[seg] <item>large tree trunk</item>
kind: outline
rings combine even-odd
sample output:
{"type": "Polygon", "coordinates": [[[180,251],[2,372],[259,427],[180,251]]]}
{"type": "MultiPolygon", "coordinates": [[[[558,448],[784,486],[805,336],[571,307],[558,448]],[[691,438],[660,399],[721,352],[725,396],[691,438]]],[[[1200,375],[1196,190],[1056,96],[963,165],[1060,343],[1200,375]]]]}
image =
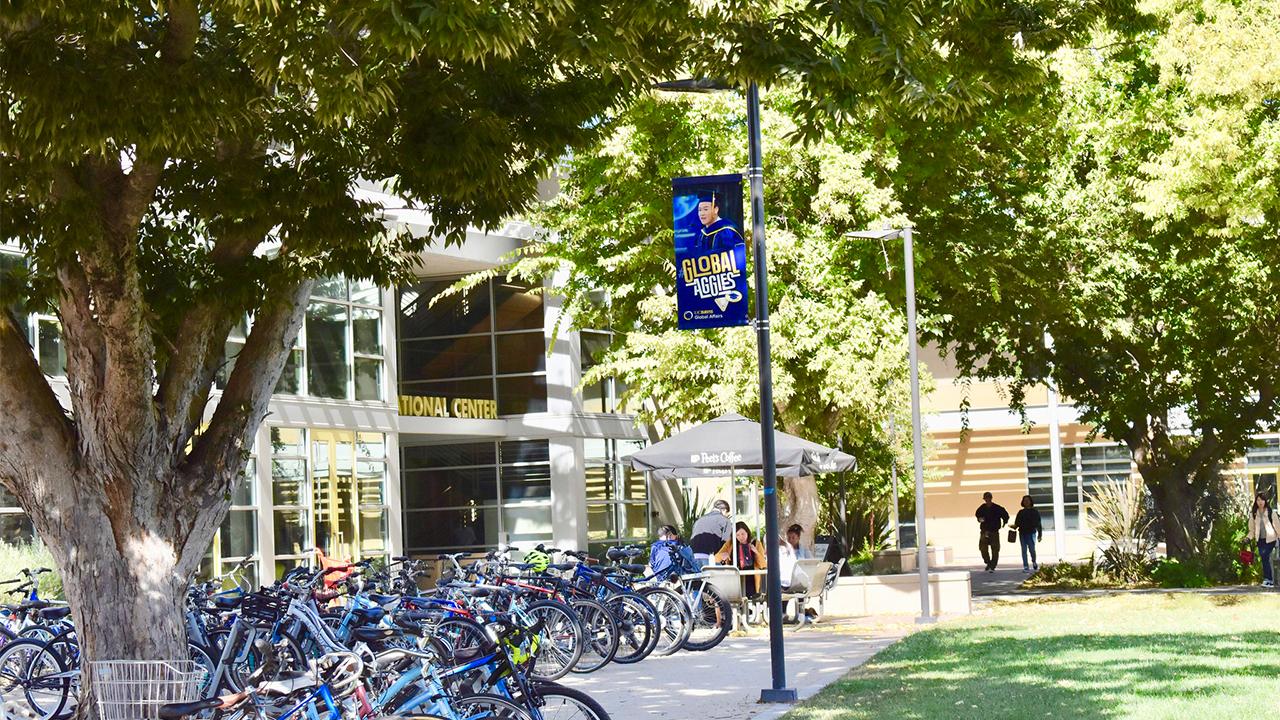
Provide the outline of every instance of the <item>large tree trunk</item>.
{"type": "Polygon", "coordinates": [[[1196,518],[1197,504],[1202,490],[1194,483],[1195,477],[1181,472],[1175,467],[1145,465],[1139,468],[1144,481],[1161,515],[1161,530],[1165,540],[1168,557],[1184,561],[1194,556],[1199,551],[1200,539],[1196,518]]]}
{"type": "Polygon", "coordinates": [[[798,524],[802,527],[801,546],[811,549],[814,547],[814,540],[819,514],[819,496],[815,477],[792,477],[785,479],[786,503],[779,533],[785,536],[786,528],[793,524],[798,524]]]}

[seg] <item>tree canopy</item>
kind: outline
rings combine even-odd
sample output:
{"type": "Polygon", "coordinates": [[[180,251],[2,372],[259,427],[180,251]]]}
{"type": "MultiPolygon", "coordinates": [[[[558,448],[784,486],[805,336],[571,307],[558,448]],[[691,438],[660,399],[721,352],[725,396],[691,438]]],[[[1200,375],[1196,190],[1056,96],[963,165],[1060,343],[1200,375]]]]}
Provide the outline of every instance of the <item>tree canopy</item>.
{"type": "Polygon", "coordinates": [[[1269,3],[1149,2],[1151,31],[1128,36],[1099,31],[1089,47],[1060,51],[1051,58],[1057,78],[1031,113],[996,115],[950,142],[940,135],[900,142],[901,165],[894,178],[907,211],[920,226],[922,282],[935,336],[951,350],[964,373],[1009,380],[1018,403],[1027,387],[1052,376],[1088,422],[1108,437],[1126,444],[1165,517],[1164,533],[1172,555],[1189,555],[1203,537],[1193,509],[1210,488],[1212,469],[1239,456],[1255,434],[1280,419],[1280,265],[1276,183],[1280,176],[1280,124],[1274,98],[1278,82],[1274,56],[1279,17],[1269,3]],[[906,156],[927,153],[958,169],[947,176],[916,173],[906,156]]]}

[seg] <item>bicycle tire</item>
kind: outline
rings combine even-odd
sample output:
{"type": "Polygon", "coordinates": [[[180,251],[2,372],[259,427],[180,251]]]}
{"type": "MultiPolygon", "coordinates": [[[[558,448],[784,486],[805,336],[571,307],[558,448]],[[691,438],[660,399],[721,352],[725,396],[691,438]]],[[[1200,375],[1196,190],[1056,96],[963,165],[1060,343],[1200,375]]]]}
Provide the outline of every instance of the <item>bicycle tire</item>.
{"type": "Polygon", "coordinates": [[[650,603],[637,593],[617,593],[607,598],[604,603],[613,613],[619,629],[619,646],[612,661],[619,664],[633,664],[641,661],[651,653],[655,644],[650,641],[657,630],[657,612],[650,603]]]}
{"type": "MultiPolygon", "coordinates": [[[[32,659],[31,668],[35,668],[38,663],[48,667],[60,665],[65,674],[43,683],[32,677],[31,681],[32,685],[42,684],[54,691],[61,692],[62,700],[51,714],[42,711],[43,717],[58,718],[68,718],[76,713],[80,697],[80,651],[77,638],[73,628],[67,628],[45,643],[40,655],[32,659]],[[44,662],[45,656],[53,658],[57,663],[44,662]]],[[[29,701],[34,709],[35,704],[29,701]]]]}
{"type": "Polygon", "coordinates": [[[492,694],[484,693],[477,693],[448,701],[460,720],[532,720],[532,717],[527,710],[507,698],[492,694]]]}
{"type": "Polygon", "coordinates": [[[732,606],[714,586],[704,581],[695,580],[701,587],[698,607],[692,607],[693,627],[690,635],[683,645],[685,649],[701,652],[714,648],[727,637],[733,622],[732,606]]]}
{"type": "Polygon", "coordinates": [[[535,682],[531,688],[531,692],[539,697],[544,702],[539,712],[545,720],[611,720],[610,716],[600,704],[588,694],[582,691],[555,683],[535,682]],[[575,709],[567,712],[560,710],[571,706],[575,709]]]}
{"type": "MultiPolygon", "coordinates": [[[[29,638],[20,638],[7,643],[0,651],[0,697],[11,697],[20,690],[28,706],[37,716],[46,717],[45,712],[31,703],[27,689],[30,684],[29,669],[32,661],[42,656],[45,643],[29,638]]],[[[41,705],[48,705],[56,701],[52,697],[41,705]]],[[[66,669],[59,667],[58,671],[66,669]]],[[[54,656],[48,656],[56,660],[54,656]]]]}
{"type": "Polygon", "coordinates": [[[540,680],[553,681],[566,675],[577,663],[582,655],[586,636],[577,613],[568,605],[559,601],[546,599],[531,602],[523,609],[529,616],[542,621],[543,628],[539,635],[539,645],[529,672],[530,677],[540,680]]]}
{"type": "Polygon", "coordinates": [[[573,673],[586,674],[598,670],[612,661],[618,649],[619,639],[617,624],[610,610],[597,600],[582,597],[569,599],[569,603],[577,612],[587,638],[581,657],[572,669],[573,673]]]}
{"type": "Polygon", "coordinates": [[[639,592],[658,610],[660,623],[657,644],[653,651],[659,657],[671,655],[681,649],[693,630],[692,615],[682,595],[666,587],[648,587],[639,592]]]}

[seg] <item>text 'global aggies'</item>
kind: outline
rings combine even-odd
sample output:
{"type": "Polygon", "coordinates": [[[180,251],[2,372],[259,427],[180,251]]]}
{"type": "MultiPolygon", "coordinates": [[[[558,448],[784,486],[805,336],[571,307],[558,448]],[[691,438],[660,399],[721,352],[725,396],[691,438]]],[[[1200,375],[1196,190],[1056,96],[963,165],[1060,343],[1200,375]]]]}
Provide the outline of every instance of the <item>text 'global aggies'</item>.
{"type": "Polygon", "coordinates": [[[748,294],[745,245],[740,230],[742,226],[742,198],[741,175],[729,175],[681,178],[673,179],[674,248],[677,268],[677,297],[680,329],[696,329],[747,325],[748,294]]]}

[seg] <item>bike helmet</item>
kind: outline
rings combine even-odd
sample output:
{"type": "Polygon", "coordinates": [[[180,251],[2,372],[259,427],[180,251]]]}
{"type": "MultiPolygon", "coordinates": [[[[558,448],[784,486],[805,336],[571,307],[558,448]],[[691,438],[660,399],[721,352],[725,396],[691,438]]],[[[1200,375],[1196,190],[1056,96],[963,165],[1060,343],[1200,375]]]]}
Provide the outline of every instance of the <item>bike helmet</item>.
{"type": "Polygon", "coordinates": [[[524,558],[524,563],[528,564],[533,572],[543,572],[547,570],[551,561],[550,555],[538,549],[527,552],[524,558]]]}

